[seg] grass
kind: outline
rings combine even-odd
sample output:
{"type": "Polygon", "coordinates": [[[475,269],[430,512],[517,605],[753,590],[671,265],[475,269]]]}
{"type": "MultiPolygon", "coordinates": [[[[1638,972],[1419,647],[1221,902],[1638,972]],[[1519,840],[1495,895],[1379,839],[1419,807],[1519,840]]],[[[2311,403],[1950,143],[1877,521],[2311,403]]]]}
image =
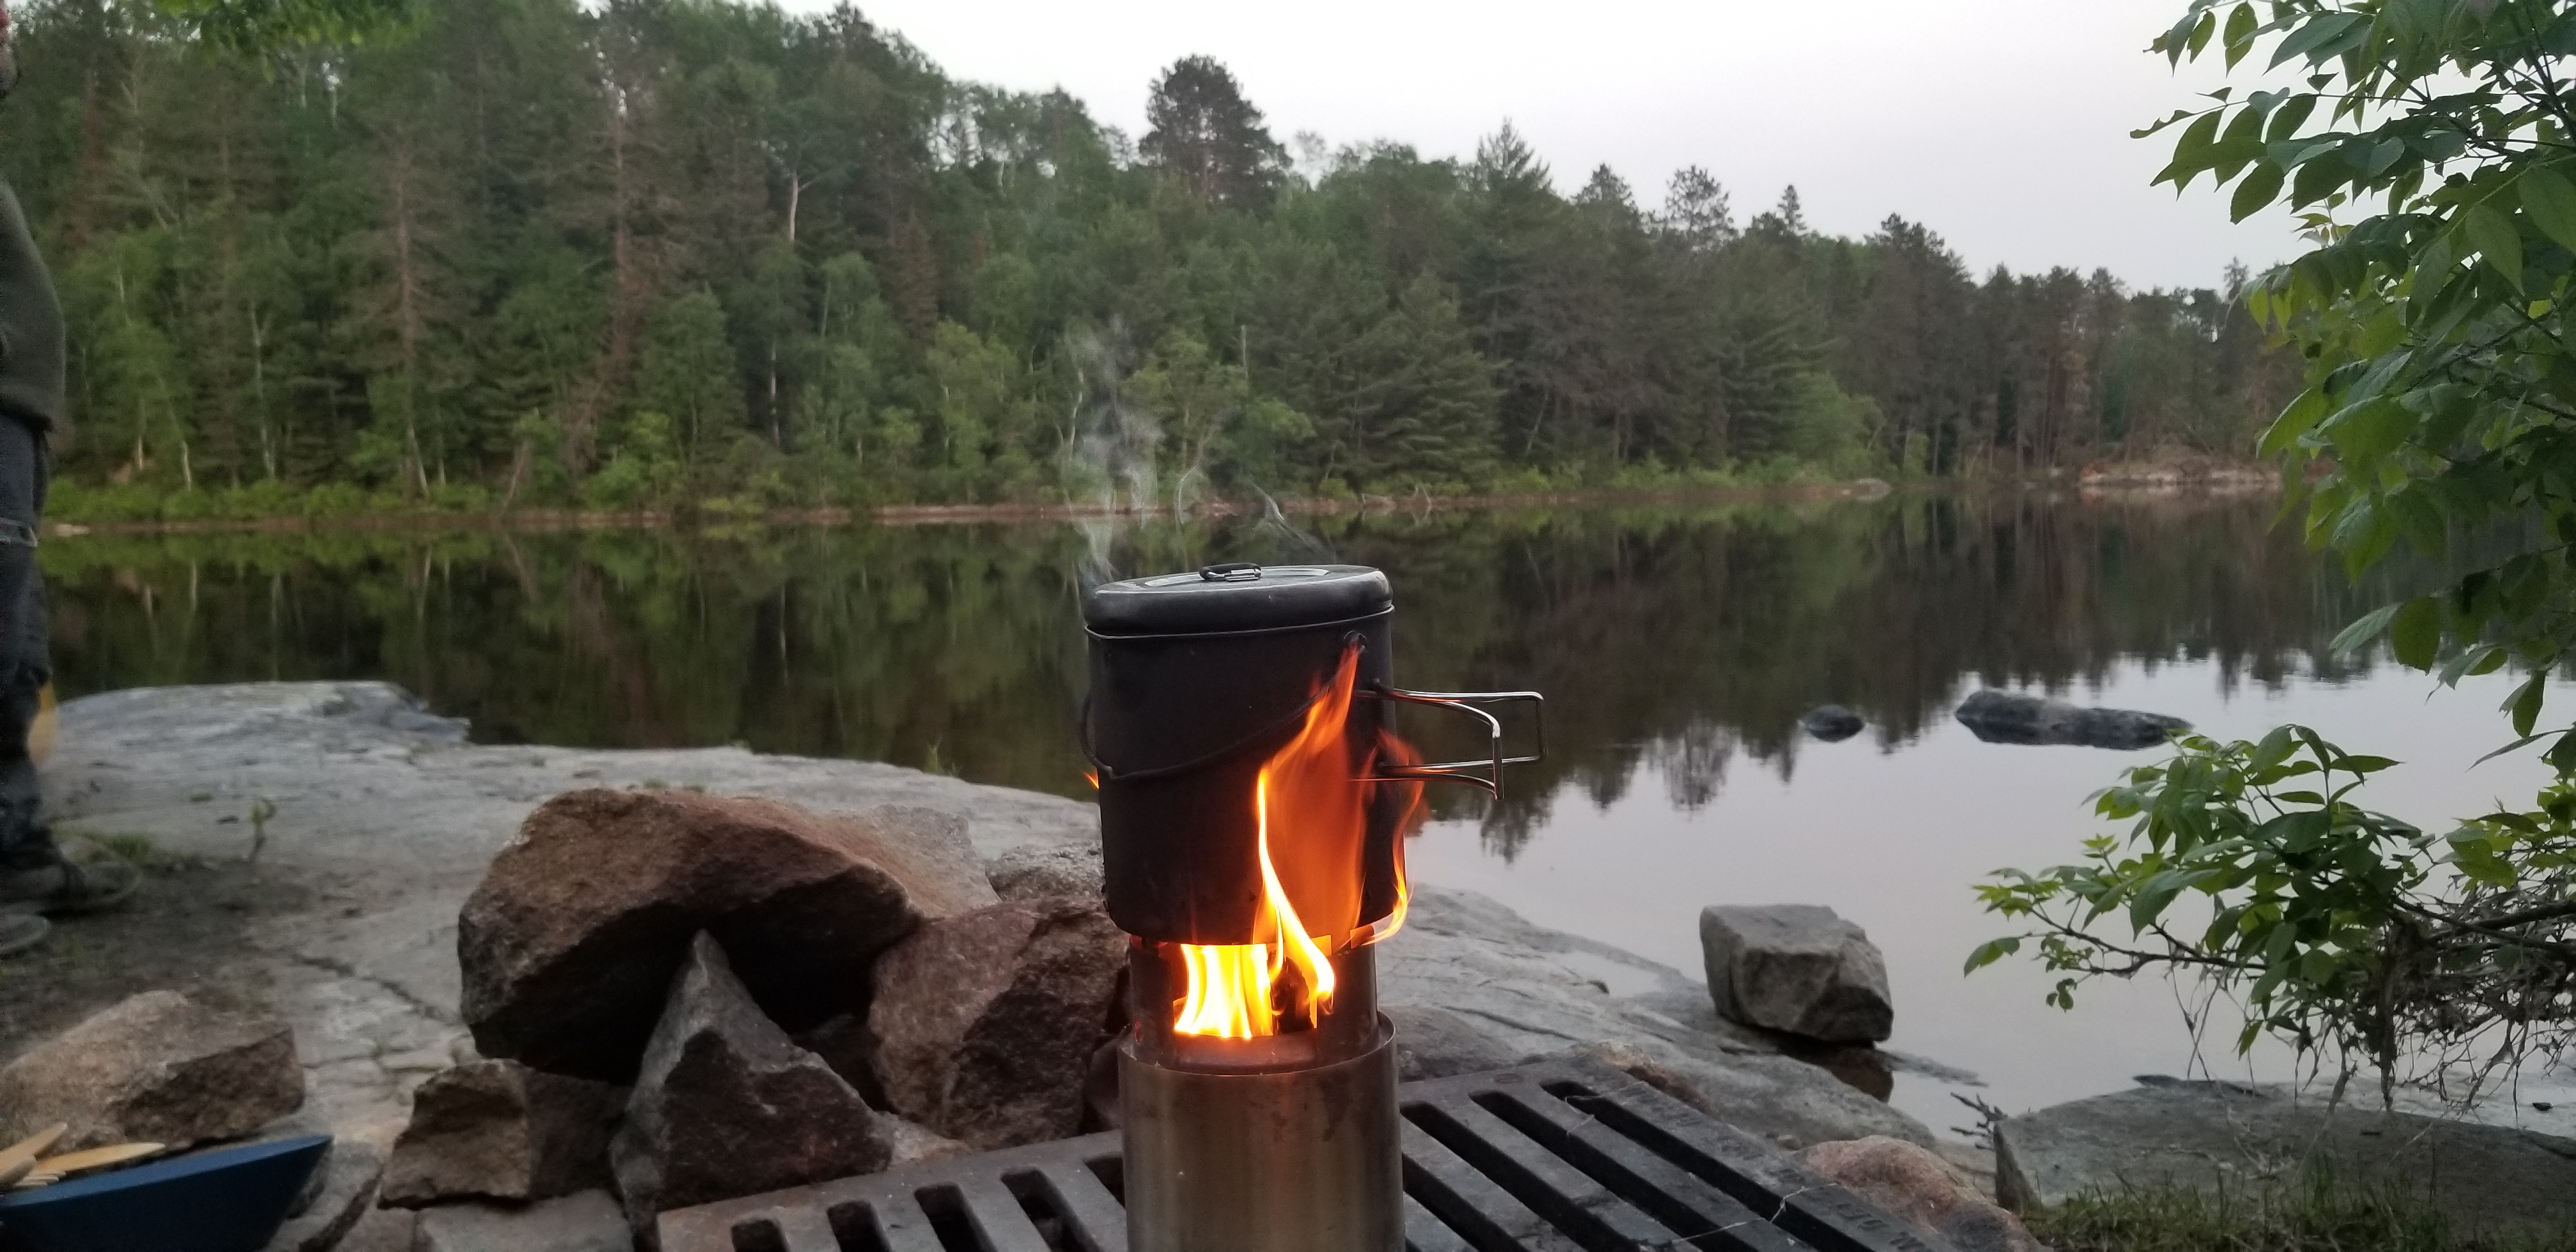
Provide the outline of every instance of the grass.
{"type": "Polygon", "coordinates": [[[2143,1188],[2074,1200],[2061,1207],[2025,1216],[2034,1235],[2060,1252],[2576,1252],[2576,1226],[2552,1234],[2532,1232],[2508,1235],[2462,1230],[2423,1195],[2401,1187],[2354,1187],[2323,1172],[2312,1172],[2298,1182],[2278,1188],[2143,1188]]]}

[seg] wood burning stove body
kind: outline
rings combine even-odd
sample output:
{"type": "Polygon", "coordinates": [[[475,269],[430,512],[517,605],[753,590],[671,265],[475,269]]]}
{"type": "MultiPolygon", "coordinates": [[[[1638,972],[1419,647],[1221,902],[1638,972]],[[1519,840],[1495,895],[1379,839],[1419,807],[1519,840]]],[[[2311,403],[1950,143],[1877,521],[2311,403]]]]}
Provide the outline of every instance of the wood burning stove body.
{"type": "MultiPolygon", "coordinates": [[[[1402,832],[1423,781],[1461,781],[1500,794],[1503,767],[1539,759],[1503,755],[1502,725],[1482,704],[1540,700],[1536,693],[1419,693],[1392,686],[1392,591],[1383,573],[1361,566],[1228,566],[1102,585],[1085,597],[1091,684],[1082,726],[1099,784],[1107,909],[1132,942],[1129,1029],[1120,1054],[1126,1201],[1132,1252],[1402,1252],[1402,1184],[1393,1035],[1376,1004],[1372,943],[1402,906],[1402,832]],[[1330,1003],[1268,1033],[1212,1034],[1182,1029],[1176,1012],[1192,974],[1188,952],[1284,940],[1265,906],[1283,876],[1269,872],[1255,793],[1265,767],[1305,733],[1345,662],[1356,665],[1355,696],[1337,734],[1364,829],[1339,833],[1351,879],[1311,927],[1332,971],[1330,1003]],[[1382,724],[1390,702],[1431,704],[1477,717],[1493,749],[1485,760],[1423,765],[1393,755],[1382,724]]],[[[1294,843],[1317,831],[1269,829],[1267,852],[1311,854],[1294,843]]]]}

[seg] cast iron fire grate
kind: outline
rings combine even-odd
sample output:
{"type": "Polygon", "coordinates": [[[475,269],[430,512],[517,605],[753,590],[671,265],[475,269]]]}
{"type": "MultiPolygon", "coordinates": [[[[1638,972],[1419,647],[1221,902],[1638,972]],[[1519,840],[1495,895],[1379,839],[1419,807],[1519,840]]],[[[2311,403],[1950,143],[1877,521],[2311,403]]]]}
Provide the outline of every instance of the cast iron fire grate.
{"type": "MultiPolygon", "coordinates": [[[[1738,1249],[1748,1252],[1948,1252],[1744,1132],[1721,1123],[1618,1071],[1590,1062],[1544,1062],[1494,1072],[1407,1084],[1401,1091],[1408,1252],[1626,1252],[1738,1249]]],[[[984,1154],[666,1213],[658,1226],[663,1252],[1126,1252],[1119,1135],[1113,1133],[984,1154]]]]}

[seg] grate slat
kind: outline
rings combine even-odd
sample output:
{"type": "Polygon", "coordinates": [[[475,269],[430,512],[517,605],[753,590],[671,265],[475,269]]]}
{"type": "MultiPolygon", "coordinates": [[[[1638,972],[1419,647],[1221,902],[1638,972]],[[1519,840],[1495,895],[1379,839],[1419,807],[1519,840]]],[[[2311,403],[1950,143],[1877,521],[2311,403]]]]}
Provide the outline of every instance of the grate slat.
{"type": "Polygon", "coordinates": [[[1509,1191],[1409,1120],[1402,1126],[1405,1190],[1480,1252],[1584,1252],[1580,1244],[1551,1225],[1509,1191]]]}
{"type": "Polygon", "coordinates": [[[889,1252],[946,1252],[930,1216],[916,1197],[907,1193],[874,1200],[869,1205],[878,1232],[889,1252]]]}
{"type": "Polygon", "coordinates": [[[783,1206],[773,1211],[772,1220],[786,1252],[842,1252],[841,1244],[834,1232],[826,1213],[818,1208],[788,1207],[783,1206]]]}
{"type": "Polygon", "coordinates": [[[1128,1252],[1124,1210],[1117,1200],[1087,1167],[1051,1165],[1039,1171],[1050,1187],[1068,1223],[1068,1232],[1083,1252],[1128,1252]]]}
{"type": "Polygon", "coordinates": [[[1475,1252],[1475,1249],[1412,1196],[1407,1195],[1404,1200],[1406,1244],[1407,1252],[1475,1252]]]}
{"type": "Polygon", "coordinates": [[[1018,1199],[999,1178],[978,1176],[959,1180],[959,1191],[981,1247],[977,1252],[1055,1252],[1025,1211],[1018,1199]]]}
{"type": "Polygon", "coordinates": [[[1824,1252],[1951,1252],[1945,1243],[1919,1235],[1842,1188],[1820,1178],[1747,1133],[1711,1119],[1666,1094],[1631,1080],[1614,1101],[1582,1082],[1550,1082],[1546,1089],[1756,1209],[1778,1226],[1824,1252]]]}
{"type": "Polygon", "coordinates": [[[1804,1252],[1809,1246],[1766,1220],[1743,1203],[1606,1127],[1598,1119],[1543,1091],[1524,1089],[1499,1090],[1477,1097],[1478,1103],[1598,1179],[1701,1249],[1729,1248],[1744,1252],[1804,1252]]]}
{"type": "Polygon", "coordinates": [[[1452,1098],[1408,1106],[1407,1114],[1558,1227],[1595,1252],[1627,1252],[1668,1242],[1674,1233],[1509,1124],[1468,1099],[1452,1098]]]}
{"type": "MultiPolygon", "coordinates": [[[[1603,1065],[1588,1061],[1552,1060],[1496,1072],[1409,1084],[1400,1093],[1407,1252],[1953,1252],[1944,1241],[1917,1234],[1753,1138],[1603,1065]]],[[[662,1252],[1065,1252],[1129,1252],[1118,1191],[1120,1142],[1111,1133],[942,1161],[667,1213],[658,1220],[662,1252]]]]}

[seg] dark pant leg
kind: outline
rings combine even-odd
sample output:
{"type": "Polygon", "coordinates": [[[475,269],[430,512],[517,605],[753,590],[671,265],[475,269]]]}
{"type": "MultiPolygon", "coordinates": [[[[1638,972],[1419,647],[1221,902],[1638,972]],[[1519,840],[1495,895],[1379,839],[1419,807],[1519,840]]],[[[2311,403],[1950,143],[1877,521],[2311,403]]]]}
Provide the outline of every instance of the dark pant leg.
{"type": "Polygon", "coordinates": [[[41,690],[50,678],[47,612],[35,548],[50,471],[42,437],[22,422],[0,417],[0,869],[34,868],[52,863],[57,855],[50,833],[40,819],[41,797],[36,769],[26,750],[28,734],[39,709],[41,690]]]}

